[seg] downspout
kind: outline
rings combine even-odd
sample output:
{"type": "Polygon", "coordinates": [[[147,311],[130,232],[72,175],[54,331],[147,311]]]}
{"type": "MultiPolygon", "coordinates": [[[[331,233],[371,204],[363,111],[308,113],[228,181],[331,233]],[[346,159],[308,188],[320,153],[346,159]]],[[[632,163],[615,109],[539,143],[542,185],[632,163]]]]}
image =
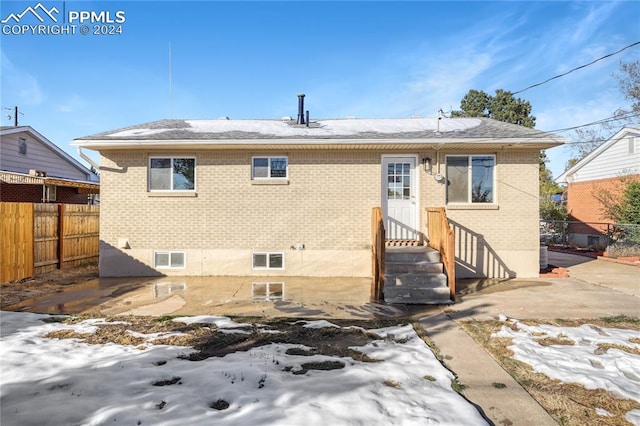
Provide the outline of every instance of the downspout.
{"type": "MultiPolygon", "coordinates": [[[[88,162],[95,170],[100,170],[100,166],[96,163],[89,157],[83,152],[80,146],[77,147],[77,152],[81,158],[88,162]]],[[[95,205],[96,196],[95,194],[91,194],[89,204],[93,205],[94,203],[95,205]]]]}
{"type": "Polygon", "coordinates": [[[101,169],[100,168],[100,166],[96,163],[89,157],[83,152],[80,146],[77,147],[77,152],[81,158],[88,162],[89,164],[97,170],[101,169]]]}

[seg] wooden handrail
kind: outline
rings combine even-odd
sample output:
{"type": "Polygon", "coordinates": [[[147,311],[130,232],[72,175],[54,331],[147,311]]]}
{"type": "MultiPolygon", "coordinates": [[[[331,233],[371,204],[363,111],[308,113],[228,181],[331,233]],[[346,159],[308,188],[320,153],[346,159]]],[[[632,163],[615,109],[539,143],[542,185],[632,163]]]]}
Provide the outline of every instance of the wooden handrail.
{"type": "Polygon", "coordinates": [[[383,301],[384,298],[383,289],[385,273],[385,233],[383,216],[381,207],[376,207],[372,209],[372,270],[371,301],[383,301]]]}
{"type": "Polygon", "coordinates": [[[440,252],[442,261],[448,278],[448,284],[450,291],[450,296],[451,300],[455,301],[456,284],[455,279],[455,237],[454,232],[448,221],[444,207],[426,207],[427,217],[428,245],[440,252]]]}

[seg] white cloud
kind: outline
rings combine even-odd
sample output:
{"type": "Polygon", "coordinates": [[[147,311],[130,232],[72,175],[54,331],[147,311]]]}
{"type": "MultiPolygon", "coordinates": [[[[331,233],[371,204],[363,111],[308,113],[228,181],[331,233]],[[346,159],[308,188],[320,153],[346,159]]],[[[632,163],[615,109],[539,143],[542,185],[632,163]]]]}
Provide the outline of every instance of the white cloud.
{"type": "Polygon", "coordinates": [[[493,60],[489,53],[468,51],[459,51],[444,54],[429,64],[424,63],[424,68],[407,83],[402,94],[402,98],[411,109],[434,114],[440,108],[447,110],[450,107],[458,110],[460,99],[473,87],[478,76],[491,67],[493,60]]]}
{"type": "Polygon", "coordinates": [[[23,105],[36,106],[44,103],[46,97],[36,77],[25,71],[19,68],[7,57],[3,51],[0,51],[0,66],[2,77],[1,83],[3,96],[3,102],[12,102],[17,105],[23,105]]]}
{"type": "Polygon", "coordinates": [[[59,111],[65,113],[72,113],[81,111],[86,109],[88,104],[80,95],[76,94],[72,94],[63,102],[57,105],[56,108],[59,111]]]}
{"type": "Polygon", "coordinates": [[[617,7],[617,2],[612,2],[592,3],[590,2],[586,4],[589,9],[582,19],[576,22],[576,26],[572,26],[570,29],[572,33],[571,41],[577,44],[581,44],[585,42],[603,25],[607,24],[611,15],[617,7]]]}

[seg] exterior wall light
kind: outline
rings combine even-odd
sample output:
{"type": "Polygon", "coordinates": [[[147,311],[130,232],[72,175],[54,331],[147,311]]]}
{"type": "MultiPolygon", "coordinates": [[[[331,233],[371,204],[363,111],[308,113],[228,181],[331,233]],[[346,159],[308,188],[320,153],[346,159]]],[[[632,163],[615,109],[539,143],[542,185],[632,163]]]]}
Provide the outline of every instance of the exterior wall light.
{"type": "Polygon", "coordinates": [[[432,159],[429,157],[424,157],[422,160],[422,162],[425,173],[431,173],[432,169],[432,159]]]}

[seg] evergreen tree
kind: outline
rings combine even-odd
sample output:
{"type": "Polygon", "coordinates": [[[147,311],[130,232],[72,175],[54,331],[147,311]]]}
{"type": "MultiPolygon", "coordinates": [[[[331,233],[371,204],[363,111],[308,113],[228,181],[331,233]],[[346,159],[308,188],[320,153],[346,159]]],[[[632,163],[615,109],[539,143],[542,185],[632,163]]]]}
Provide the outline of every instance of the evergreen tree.
{"type": "Polygon", "coordinates": [[[531,116],[532,108],[530,103],[520,98],[514,98],[511,92],[500,89],[496,90],[495,96],[490,96],[485,92],[472,89],[461,99],[460,111],[452,111],[452,117],[485,117],[513,124],[521,125],[525,127],[534,128],[536,117],[531,116]]]}
{"type": "Polygon", "coordinates": [[[640,225],[640,180],[631,176],[624,176],[617,188],[611,189],[601,189],[594,194],[596,199],[600,202],[602,213],[609,219],[617,223],[624,224],[631,224],[640,225]]]}
{"type": "Polygon", "coordinates": [[[562,197],[563,189],[553,179],[551,171],[547,168],[546,164],[548,161],[545,151],[541,149],[539,160],[539,185],[540,207],[540,219],[548,221],[557,220],[567,220],[567,212],[566,207],[561,201],[556,198],[558,196],[562,197]]]}
{"type": "MultiPolygon", "coordinates": [[[[536,117],[531,115],[532,107],[529,102],[520,98],[515,98],[511,92],[500,89],[496,90],[495,96],[490,96],[486,92],[472,89],[462,98],[460,105],[460,111],[452,111],[452,117],[485,117],[530,128],[535,126],[536,117]]],[[[546,165],[548,160],[543,149],[540,153],[539,193],[540,197],[540,219],[545,220],[566,220],[567,215],[565,206],[554,197],[563,193],[562,188],[553,181],[551,172],[546,165]]],[[[483,194],[477,194],[478,198],[483,194]]]]}

